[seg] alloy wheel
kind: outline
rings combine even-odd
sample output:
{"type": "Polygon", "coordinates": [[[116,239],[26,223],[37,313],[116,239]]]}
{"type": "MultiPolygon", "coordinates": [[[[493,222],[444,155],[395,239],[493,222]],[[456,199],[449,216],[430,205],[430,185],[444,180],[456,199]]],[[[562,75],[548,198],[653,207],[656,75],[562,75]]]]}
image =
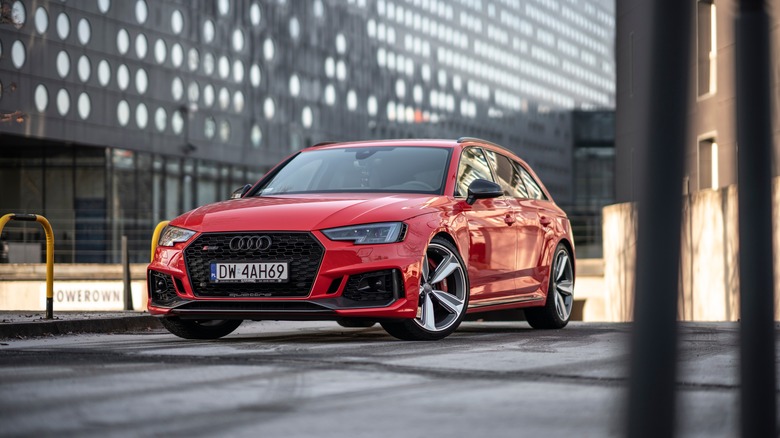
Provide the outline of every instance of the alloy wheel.
{"type": "Polygon", "coordinates": [[[422,273],[420,285],[419,305],[415,322],[422,328],[430,332],[440,332],[446,330],[458,321],[465,310],[467,289],[464,268],[458,256],[445,246],[432,241],[426,252],[426,257],[422,264],[422,273]]]}
{"type": "Polygon", "coordinates": [[[560,249],[556,254],[553,267],[551,292],[555,293],[555,309],[559,318],[564,321],[568,320],[571,313],[573,302],[573,289],[574,281],[572,265],[569,255],[565,249],[560,249]]]}

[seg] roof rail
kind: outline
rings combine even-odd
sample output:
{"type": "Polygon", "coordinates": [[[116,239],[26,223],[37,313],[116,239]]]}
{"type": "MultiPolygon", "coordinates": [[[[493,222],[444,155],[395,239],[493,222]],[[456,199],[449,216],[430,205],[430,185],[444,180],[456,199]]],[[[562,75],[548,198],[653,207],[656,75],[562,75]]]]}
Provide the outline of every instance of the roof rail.
{"type": "Polygon", "coordinates": [[[508,148],[490,141],[474,137],[470,137],[464,136],[457,139],[457,143],[472,142],[487,144],[498,147],[502,149],[508,150],[508,148]]]}
{"type": "Polygon", "coordinates": [[[339,143],[341,142],[335,141],[323,141],[325,142],[320,142],[308,147],[315,147],[324,146],[326,145],[339,143]]]}

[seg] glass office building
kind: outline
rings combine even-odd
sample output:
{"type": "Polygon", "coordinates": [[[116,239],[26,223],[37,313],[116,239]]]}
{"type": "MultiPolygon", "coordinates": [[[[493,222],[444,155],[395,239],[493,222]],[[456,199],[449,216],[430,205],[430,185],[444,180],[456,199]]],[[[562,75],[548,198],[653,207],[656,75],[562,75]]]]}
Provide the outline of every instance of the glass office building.
{"type": "MultiPolygon", "coordinates": [[[[146,261],[153,225],[199,205],[227,198],[234,188],[255,180],[283,157],[310,144],[330,140],[412,137],[429,138],[483,137],[514,150],[536,169],[560,204],[573,202],[572,111],[614,107],[614,6],[601,0],[105,0],[3,0],[0,29],[0,212],[41,213],[50,219],[55,230],[57,262],[118,262],[121,235],[129,236],[132,261],[146,261]]],[[[17,247],[36,245],[42,235],[35,226],[8,225],[2,237],[17,247]]]]}

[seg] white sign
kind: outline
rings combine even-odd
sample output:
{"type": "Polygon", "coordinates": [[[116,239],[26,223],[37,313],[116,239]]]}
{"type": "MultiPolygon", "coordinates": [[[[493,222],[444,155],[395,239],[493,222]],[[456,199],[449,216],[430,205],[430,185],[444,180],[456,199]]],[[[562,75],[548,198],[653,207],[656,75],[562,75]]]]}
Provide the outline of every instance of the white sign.
{"type": "MultiPolygon", "coordinates": [[[[53,311],[68,311],[72,310],[81,311],[94,310],[107,311],[124,309],[124,290],[122,281],[106,282],[55,282],[53,294],[53,311]]],[[[131,283],[134,308],[141,308],[143,304],[141,300],[142,296],[142,285],[138,283],[131,283]]],[[[41,287],[42,305],[45,309],[46,287],[44,283],[41,287]]]]}

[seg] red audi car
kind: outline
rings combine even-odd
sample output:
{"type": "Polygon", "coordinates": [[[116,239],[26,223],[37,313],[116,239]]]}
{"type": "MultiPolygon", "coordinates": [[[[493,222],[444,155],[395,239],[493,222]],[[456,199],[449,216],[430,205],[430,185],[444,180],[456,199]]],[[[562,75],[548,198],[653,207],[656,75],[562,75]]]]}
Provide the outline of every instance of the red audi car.
{"type": "Polygon", "coordinates": [[[467,313],[524,307],[527,321],[535,328],[563,328],[571,316],[575,267],[573,239],[569,221],[528,164],[506,149],[481,139],[461,138],[457,140],[392,140],[321,144],[300,151],[280,163],[253,186],[248,185],[234,193],[231,200],[203,206],[172,220],[162,233],[148,273],[149,309],[173,335],[193,339],[215,339],[231,333],[245,320],[335,320],[347,327],[367,327],[379,322],[388,333],[403,340],[439,340],[454,332],[467,313]]]}

